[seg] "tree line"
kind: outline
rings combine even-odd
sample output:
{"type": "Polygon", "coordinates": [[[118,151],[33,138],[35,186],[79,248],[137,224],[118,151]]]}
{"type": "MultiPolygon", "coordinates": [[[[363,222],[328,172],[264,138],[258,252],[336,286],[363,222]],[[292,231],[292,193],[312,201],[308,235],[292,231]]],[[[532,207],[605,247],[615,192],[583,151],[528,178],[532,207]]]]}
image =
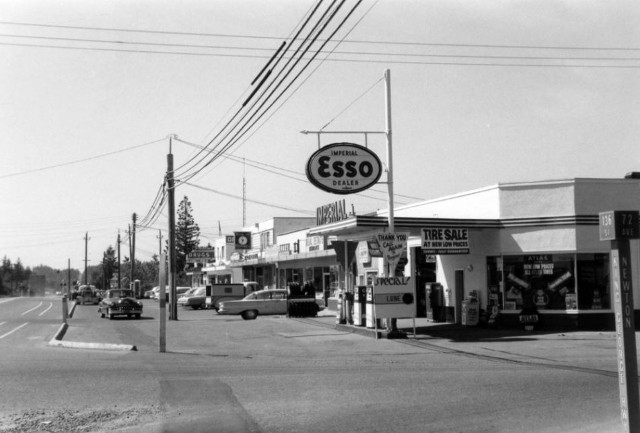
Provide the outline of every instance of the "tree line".
{"type": "MultiPolygon", "coordinates": [[[[87,282],[94,285],[99,289],[108,289],[113,278],[118,278],[118,266],[119,270],[120,287],[128,288],[131,281],[139,280],[143,292],[158,285],[159,277],[159,258],[157,254],[152,256],[152,260],[146,261],[135,260],[133,275],[131,275],[131,260],[126,255],[119,265],[113,245],[109,245],[103,254],[101,264],[87,267],[87,282]]],[[[192,207],[188,197],[184,196],[178,207],[176,225],[176,241],[175,245],[176,255],[176,267],[177,271],[176,286],[191,285],[190,277],[184,272],[187,255],[199,246],[200,229],[192,214],[192,207]]],[[[168,242],[166,240],[164,253],[168,252],[168,242]]]]}
{"type": "MultiPolygon", "coordinates": [[[[25,295],[29,286],[29,281],[32,275],[45,276],[45,287],[50,290],[66,292],[69,277],[71,273],[71,286],[85,284],[91,284],[102,290],[110,288],[112,279],[117,277],[119,271],[121,287],[128,288],[131,280],[139,280],[143,291],[158,285],[159,259],[158,255],[154,255],[151,260],[145,261],[135,260],[134,273],[131,277],[131,258],[125,257],[119,264],[114,247],[110,244],[103,254],[103,258],[99,265],[88,266],[86,275],[75,269],[55,269],[45,265],[41,265],[33,268],[25,267],[19,258],[14,263],[5,255],[0,268],[0,296],[18,296],[25,295]]],[[[191,203],[186,195],[179,205],[175,230],[176,234],[176,266],[177,274],[176,285],[191,285],[190,277],[184,271],[188,254],[199,246],[200,229],[193,217],[191,203]]],[[[168,242],[165,242],[165,255],[168,250],[168,242]]]]}

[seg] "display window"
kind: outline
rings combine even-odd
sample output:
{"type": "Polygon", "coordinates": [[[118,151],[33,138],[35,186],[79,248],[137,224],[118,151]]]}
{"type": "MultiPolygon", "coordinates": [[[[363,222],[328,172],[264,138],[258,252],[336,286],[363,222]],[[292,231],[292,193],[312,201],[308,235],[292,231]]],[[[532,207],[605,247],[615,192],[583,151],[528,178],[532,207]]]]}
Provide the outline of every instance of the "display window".
{"type": "Polygon", "coordinates": [[[520,310],[524,308],[533,308],[549,310],[571,310],[610,309],[610,291],[608,285],[609,254],[550,254],[541,253],[513,256],[487,257],[487,269],[488,285],[491,293],[500,292],[504,310],[520,310]]]}

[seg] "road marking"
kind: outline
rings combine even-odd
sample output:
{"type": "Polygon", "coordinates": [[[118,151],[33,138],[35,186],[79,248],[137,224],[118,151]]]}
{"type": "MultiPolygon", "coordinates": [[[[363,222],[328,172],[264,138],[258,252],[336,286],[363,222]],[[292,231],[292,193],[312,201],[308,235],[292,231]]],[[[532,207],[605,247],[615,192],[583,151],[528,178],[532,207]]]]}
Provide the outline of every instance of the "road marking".
{"type": "Polygon", "coordinates": [[[4,325],[4,324],[8,322],[0,322],[0,326],[4,325]]]}
{"type": "Polygon", "coordinates": [[[25,322],[25,323],[4,334],[2,335],[0,335],[0,339],[2,339],[7,336],[12,334],[22,328],[28,325],[29,323],[30,322],[25,322]]]}
{"type": "Polygon", "coordinates": [[[42,316],[43,315],[53,307],[53,305],[51,302],[48,308],[47,308],[38,315],[38,316],[42,316]]]}
{"type": "Polygon", "coordinates": [[[24,315],[34,310],[35,310],[40,307],[43,303],[44,302],[40,302],[37,306],[33,308],[22,313],[22,315],[24,315]]]}
{"type": "Polygon", "coordinates": [[[14,300],[17,298],[7,298],[9,299],[0,300],[0,304],[9,302],[14,300]]]}

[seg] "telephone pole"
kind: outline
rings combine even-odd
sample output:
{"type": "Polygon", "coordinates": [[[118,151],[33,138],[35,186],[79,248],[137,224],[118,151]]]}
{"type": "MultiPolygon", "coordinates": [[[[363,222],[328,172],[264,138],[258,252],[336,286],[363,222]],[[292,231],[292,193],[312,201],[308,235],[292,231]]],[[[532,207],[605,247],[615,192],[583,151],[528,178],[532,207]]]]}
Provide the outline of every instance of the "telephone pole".
{"type": "Polygon", "coordinates": [[[120,232],[118,229],[117,246],[118,264],[117,268],[118,274],[118,289],[121,289],[121,270],[120,265],[121,267],[120,248],[121,240],[120,236],[120,232]]]}
{"type": "Polygon", "coordinates": [[[134,282],[135,260],[135,242],[136,228],[137,214],[133,212],[132,219],[132,225],[131,248],[131,256],[130,279],[130,286],[134,282]]]}
{"type": "Polygon", "coordinates": [[[172,139],[174,136],[170,134],[169,139],[170,148],[167,157],[167,179],[168,201],[168,244],[169,266],[168,278],[170,294],[170,311],[169,320],[178,320],[177,315],[176,282],[176,261],[175,238],[175,195],[173,163],[172,146],[172,139]]]}
{"type": "Polygon", "coordinates": [[[88,283],[88,274],[87,276],[88,268],[88,264],[87,266],[88,260],[88,240],[90,239],[88,236],[88,231],[87,233],[86,231],[84,241],[85,239],[85,256],[84,263],[85,261],[84,280],[84,284],[87,285],[88,283]]]}

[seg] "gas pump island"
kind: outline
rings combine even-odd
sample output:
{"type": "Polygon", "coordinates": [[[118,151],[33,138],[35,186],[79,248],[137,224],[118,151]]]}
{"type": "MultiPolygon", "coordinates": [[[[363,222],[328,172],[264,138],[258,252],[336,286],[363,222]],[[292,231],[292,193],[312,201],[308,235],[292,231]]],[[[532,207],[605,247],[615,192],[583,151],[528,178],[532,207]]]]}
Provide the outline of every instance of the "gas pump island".
{"type": "Polygon", "coordinates": [[[611,264],[610,281],[614,296],[617,352],[618,361],[621,417],[625,432],[640,432],[640,402],[637,378],[638,374],[635,333],[630,244],[629,239],[640,239],[640,213],[636,211],[608,211],[599,214],[599,229],[601,241],[611,241],[611,264]]]}

